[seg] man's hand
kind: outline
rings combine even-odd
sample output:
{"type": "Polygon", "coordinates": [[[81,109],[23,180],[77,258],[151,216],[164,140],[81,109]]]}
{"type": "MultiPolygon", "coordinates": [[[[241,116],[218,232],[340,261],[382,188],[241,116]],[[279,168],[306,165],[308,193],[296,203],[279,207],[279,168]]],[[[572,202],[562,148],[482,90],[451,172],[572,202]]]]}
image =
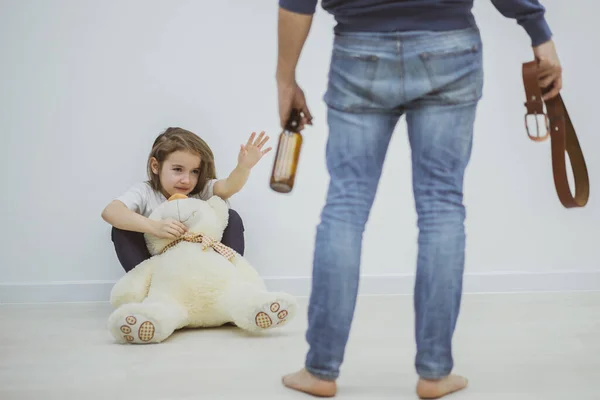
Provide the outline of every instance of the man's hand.
{"type": "Polygon", "coordinates": [[[300,125],[298,130],[304,129],[305,124],[312,125],[312,116],[308,108],[304,94],[302,90],[295,81],[288,82],[282,81],[277,81],[278,89],[279,110],[281,127],[284,128],[289,118],[292,108],[299,110],[302,116],[300,125]]]}
{"type": "Polygon", "coordinates": [[[562,88],[562,69],[555,47],[554,42],[551,40],[533,48],[534,54],[538,64],[540,87],[546,89],[542,99],[546,100],[557,96],[562,88]]]}

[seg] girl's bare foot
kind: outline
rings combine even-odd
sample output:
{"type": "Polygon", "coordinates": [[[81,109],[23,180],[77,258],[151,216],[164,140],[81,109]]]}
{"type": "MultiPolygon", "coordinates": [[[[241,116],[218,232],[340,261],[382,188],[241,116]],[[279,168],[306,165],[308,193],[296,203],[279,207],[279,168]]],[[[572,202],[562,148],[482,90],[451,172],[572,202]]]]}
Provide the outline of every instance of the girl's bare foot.
{"type": "Polygon", "coordinates": [[[314,376],[304,369],[303,369],[295,373],[287,375],[282,378],[282,383],[288,388],[309,394],[319,397],[334,397],[336,393],[337,389],[335,381],[328,381],[322,380],[314,376]]]}
{"type": "Polygon", "coordinates": [[[451,375],[439,380],[430,380],[420,379],[418,382],[416,391],[418,396],[422,399],[437,399],[463,389],[467,387],[468,382],[466,378],[456,375],[451,375]]]}

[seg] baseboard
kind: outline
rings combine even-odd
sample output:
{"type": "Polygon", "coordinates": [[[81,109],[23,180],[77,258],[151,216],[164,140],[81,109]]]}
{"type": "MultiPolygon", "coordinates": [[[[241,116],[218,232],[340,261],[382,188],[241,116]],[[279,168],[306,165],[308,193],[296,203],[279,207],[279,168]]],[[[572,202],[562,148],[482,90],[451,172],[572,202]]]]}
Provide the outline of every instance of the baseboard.
{"type": "MultiPolygon", "coordinates": [[[[538,272],[469,273],[464,275],[464,293],[504,293],[566,291],[600,291],[600,271],[559,271],[557,272],[538,272]]],[[[68,282],[14,283],[0,283],[0,304],[15,303],[83,302],[104,302],[108,300],[114,281],[66,281],[68,282]]],[[[362,275],[360,286],[360,295],[409,295],[413,293],[414,275],[393,275],[362,275]]],[[[265,280],[269,290],[287,292],[299,297],[304,297],[310,295],[311,277],[266,277],[265,280]]]]}

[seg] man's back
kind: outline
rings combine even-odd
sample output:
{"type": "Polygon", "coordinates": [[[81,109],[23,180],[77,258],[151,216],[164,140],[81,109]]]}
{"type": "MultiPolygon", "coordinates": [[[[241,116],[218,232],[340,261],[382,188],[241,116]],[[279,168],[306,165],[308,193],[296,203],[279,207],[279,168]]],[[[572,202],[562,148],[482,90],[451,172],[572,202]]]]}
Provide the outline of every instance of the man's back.
{"type": "MultiPolygon", "coordinates": [[[[473,6],[473,0],[321,0],[322,8],[333,15],[338,23],[335,32],[356,31],[377,31],[381,32],[400,31],[445,31],[468,28],[476,26],[475,20],[471,11],[473,6]]],[[[531,36],[533,46],[537,45],[546,41],[551,37],[551,32],[544,18],[545,8],[536,0],[490,0],[504,16],[515,19],[527,32],[531,36]]],[[[280,5],[291,11],[306,14],[314,13],[318,0],[280,0],[280,5]]]]}

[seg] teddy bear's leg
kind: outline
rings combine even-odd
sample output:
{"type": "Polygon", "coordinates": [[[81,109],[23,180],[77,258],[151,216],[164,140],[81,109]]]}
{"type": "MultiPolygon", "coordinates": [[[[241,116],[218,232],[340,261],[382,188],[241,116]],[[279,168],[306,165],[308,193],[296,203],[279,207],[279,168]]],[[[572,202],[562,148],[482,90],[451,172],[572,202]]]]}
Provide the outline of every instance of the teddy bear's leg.
{"type": "Polygon", "coordinates": [[[110,297],[110,303],[116,308],[124,304],[131,303],[138,303],[143,301],[147,296],[154,268],[158,261],[153,257],[142,262],[126,274],[113,286],[110,297]]]}
{"type": "Polygon", "coordinates": [[[245,330],[255,332],[283,326],[288,322],[295,317],[297,306],[297,301],[292,295],[281,292],[270,292],[262,290],[250,285],[239,284],[231,288],[227,295],[227,300],[228,306],[231,311],[232,321],[239,327],[245,330]]]}
{"type": "Polygon", "coordinates": [[[168,338],[174,331],[187,325],[188,321],[188,314],[185,308],[179,304],[174,300],[166,298],[154,299],[150,297],[140,303],[132,303],[124,304],[112,313],[108,322],[109,329],[114,338],[120,343],[131,343],[136,344],[159,343],[168,338]]]}

